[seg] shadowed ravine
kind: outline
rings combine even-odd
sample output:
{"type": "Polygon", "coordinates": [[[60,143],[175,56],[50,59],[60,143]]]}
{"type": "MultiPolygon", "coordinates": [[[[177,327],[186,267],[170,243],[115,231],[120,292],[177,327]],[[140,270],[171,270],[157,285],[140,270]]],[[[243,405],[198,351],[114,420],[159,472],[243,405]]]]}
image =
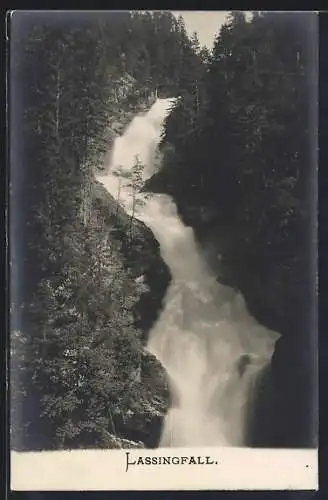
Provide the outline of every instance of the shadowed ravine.
{"type": "Polygon", "coordinates": [[[138,203],[135,207],[135,194],[124,174],[114,175],[115,168],[121,166],[123,170],[131,171],[137,155],[144,166],[143,181],[153,174],[154,153],[159,142],[164,119],[174,100],[159,98],[145,116],[135,118],[122,136],[115,141],[109,174],[97,178],[113,196],[118,199],[128,213],[132,213],[152,230],[160,245],[162,257],[170,268],[172,280],[164,300],[164,306],[153,329],[149,333],[148,348],[161,362],[168,374],[172,396],[172,404],[164,423],[160,446],[245,446],[247,442],[246,427],[253,386],[260,371],[270,362],[278,334],[258,324],[248,312],[242,295],[231,288],[218,284],[208,268],[197,246],[192,229],[185,226],[178,216],[174,201],[167,195],[155,194],[148,199],[142,192],[137,194],[138,203]]]}

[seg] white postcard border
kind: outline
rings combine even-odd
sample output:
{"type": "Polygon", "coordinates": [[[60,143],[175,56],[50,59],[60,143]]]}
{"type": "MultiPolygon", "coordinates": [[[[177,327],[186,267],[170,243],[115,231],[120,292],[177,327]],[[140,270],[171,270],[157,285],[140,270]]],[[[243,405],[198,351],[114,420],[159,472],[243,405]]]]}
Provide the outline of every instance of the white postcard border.
{"type": "Polygon", "coordinates": [[[160,490],[318,490],[318,449],[310,449],[212,448],[159,448],[155,450],[140,449],[120,450],[82,450],[39,452],[11,452],[11,490],[22,491],[59,491],[160,490]],[[166,463],[153,464],[162,461],[167,456],[166,463]]]}

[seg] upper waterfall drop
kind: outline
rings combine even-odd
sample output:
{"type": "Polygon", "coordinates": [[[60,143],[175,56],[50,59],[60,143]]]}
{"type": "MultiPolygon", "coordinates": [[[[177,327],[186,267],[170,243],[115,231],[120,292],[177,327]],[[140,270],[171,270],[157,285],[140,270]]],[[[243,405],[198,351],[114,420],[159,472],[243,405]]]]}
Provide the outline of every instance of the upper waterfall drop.
{"type": "MultiPolygon", "coordinates": [[[[108,174],[97,176],[97,180],[102,183],[111,195],[118,200],[127,213],[131,214],[134,191],[128,178],[138,158],[143,167],[141,176],[144,182],[154,174],[154,156],[162,134],[164,120],[176,102],[176,98],[168,98],[166,99],[157,99],[148,112],[142,116],[136,116],[127,127],[123,134],[115,140],[108,174]]],[[[147,204],[144,204],[143,209],[138,208],[135,213],[136,217],[141,220],[147,211],[147,204]]],[[[142,193],[138,193],[137,197],[139,201],[144,202],[147,197],[142,193]]]]}
{"type": "Polygon", "coordinates": [[[149,199],[144,193],[137,193],[139,204],[134,208],[136,194],[125,174],[133,170],[137,157],[144,167],[142,174],[144,181],[154,173],[154,156],[161,137],[164,120],[174,103],[175,99],[158,99],[146,115],[135,117],[122,136],[115,141],[109,173],[97,178],[120,203],[126,211],[144,222],[153,232],[160,245],[162,257],[170,268],[172,279],[164,301],[164,307],[149,336],[147,348],[157,357],[165,368],[169,378],[173,404],[165,419],[160,446],[244,446],[248,404],[257,375],[270,362],[279,334],[262,326],[249,314],[242,295],[229,287],[220,285],[210,271],[196,244],[192,229],[184,225],[177,213],[176,205],[170,196],[160,194],[152,195],[149,199]]]}

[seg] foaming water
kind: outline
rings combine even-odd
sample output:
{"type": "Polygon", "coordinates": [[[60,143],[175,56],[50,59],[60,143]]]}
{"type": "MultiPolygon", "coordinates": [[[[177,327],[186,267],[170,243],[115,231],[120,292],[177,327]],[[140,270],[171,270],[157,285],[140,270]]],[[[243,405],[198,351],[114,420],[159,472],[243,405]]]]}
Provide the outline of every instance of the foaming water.
{"type": "Polygon", "coordinates": [[[140,192],[137,196],[140,203],[135,207],[135,193],[124,173],[131,172],[137,157],[144,166],[143,181],[153,174],[154,155],[160,139],[164,120],[174,103],[174,99],[158,99],[146,115],[134,119],[121,137],[115,141],[111,164],[108,175],[96,177],[121,204],[128,214],[133,214],[150,228],[160,244],[161,254],[171,271],[172,279],[165,298],[163,310],[149,335],[148,348],[161,362],[168,374],[172,396],[172,404],[165,419],[160,443],[162,447],[217,446],[244,446],[246,442],[246,426],[248,403],[251,399],[254,383],[259,373],[271,360],[278,334],[258,324],[248,312],[242,295],[229,287],[218,284],[207,266],[197,246],[192,229],[184,225],[177,213],[176,206],[171,197],[161,194],[152,195],[150,199],[140,192]],[[115,174],[116,167],[121,167],[120,175],[115,174]]]}

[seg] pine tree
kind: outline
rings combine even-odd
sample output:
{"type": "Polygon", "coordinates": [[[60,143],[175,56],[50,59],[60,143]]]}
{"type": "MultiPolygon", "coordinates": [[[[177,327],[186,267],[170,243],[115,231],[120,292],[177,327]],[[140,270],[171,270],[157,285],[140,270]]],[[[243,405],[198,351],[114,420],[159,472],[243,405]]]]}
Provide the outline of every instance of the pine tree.
{"type": "MultiPolygon", "coordinates": [[[[12,338],[12,368],[15,394],[12,427],[14,447],[27,449],[90,446],[118,447],[123,433],[126,415],[136,411],[143,412],[150,396],[140,381],[142,343],[141,334],[135,324],[137,312],[136,306],[144,288],[135,283],[132,273],[133,259],[143,250],[135,242],[135,212],[139,202],[137,194],[142,186],[142,165],[137,160],[131,179],[134,196],[132,217],[124,219],[117,204],[112,214],[100,216],[95,207],[95,189],[94,173],[107,149],[111,123],[124,112],[134,112],[134,106],[159,89],[169,95],[178,93],[183,52],[190,44],[185,32],[180,33],[172,12],[126,12],[112,12],[106,16],[95,14],[77,19],[69,13],[63,22],[46,14],[30,18],[28,29],[17,34],[17,46],[25,55],[14,64],[16,85],[23,81],[20,108],[15,120],[22,136],[21,157],[25,160],[20,173],[21,185],[14,185],[13,193],[22,193],[21,225],[25,262],[20,264],[22,271],[22,291],[14,296],[15,328],[12,338]],[[22,432],[20,414],[24,415],[25,425],[22,432]]],[[[188,82],[194,81],[190,73],[188,82]]]]}
{"type": "MultiPolygon", "coordinates": [[[[308,94],[304,72],[305,62],[305,24],[302,19],[289,14],[265,13],[257,16],[250,22],[246,22],[244,13],[233,12],[221,29],[215,42],[209,68],[204,79],[206,90],[199,113],[193,114],[194,106],[191,94],[183,99],[167,120],[165,142],[173,146],[176,155],[165,160],[161,177],[167,186],[174,186],[173,192],[190,204],[207,203],[215,214],[223,214],[221,224],[236,227],[236,258],[243,268],[251,267],[254,273],[266,273],[273,266],[284,267],[286,273],[295,273],[293,279],[297,280],[298,264],[290,264],[290,249],[302,259],[298,247],[300,232],[304,219],[305,179],[300,172],[308,172],[306,147],[308,130],[307,125],[308,94]],[[286,252],[286,263],[270,261],[273,249],[286,252]],[[175,169],[169,167],[172,162],[180,167],[175,169]],[[165,181],[165,169],[168,177],[165,181]]],[[[289,290],[295,301],[300,296],[296,287],[291,286],[289,290]]]]}

